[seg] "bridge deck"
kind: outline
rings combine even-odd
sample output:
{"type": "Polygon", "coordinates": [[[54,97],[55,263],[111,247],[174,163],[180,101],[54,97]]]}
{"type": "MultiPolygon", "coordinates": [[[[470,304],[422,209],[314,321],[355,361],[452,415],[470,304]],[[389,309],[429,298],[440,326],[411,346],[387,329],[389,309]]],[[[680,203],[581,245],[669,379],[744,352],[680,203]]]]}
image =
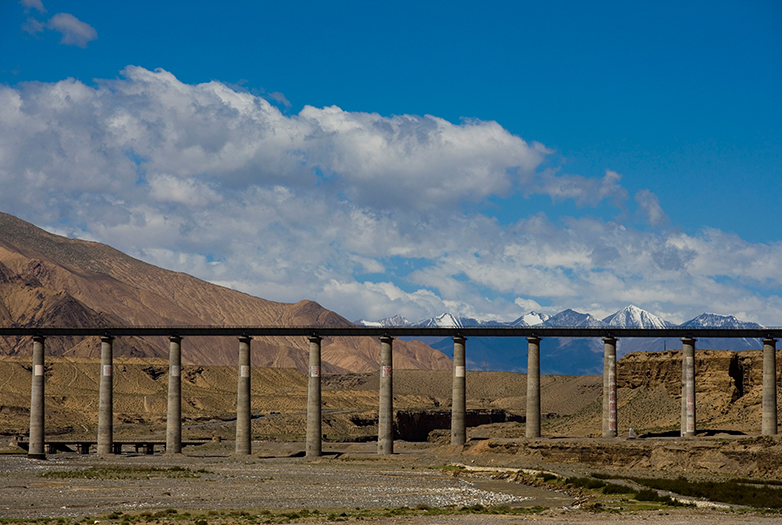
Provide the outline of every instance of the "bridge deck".
{"type": "Polygon", "coordinates": [[[454,327],[450,328],[432,327],[361,327],[353,326],[333,327],[311,326],[274,327],[262,326],[196,326],[140,327],[116,326],[109,327],[0,327],[0,336],[44,336],[48,337],[65,336],[168,336],[195,337],[208,336],[312,336],[331,337],[335,336],[448,337],[461,336],[470,337],[591,337],[642,338],[680,338],[684,337],[705,338],[782,338],[782,327],[742,328],[696,328],[688,327],[648,328],[588,327],[557,327],[543,326],[521,327],[454,327]]]}

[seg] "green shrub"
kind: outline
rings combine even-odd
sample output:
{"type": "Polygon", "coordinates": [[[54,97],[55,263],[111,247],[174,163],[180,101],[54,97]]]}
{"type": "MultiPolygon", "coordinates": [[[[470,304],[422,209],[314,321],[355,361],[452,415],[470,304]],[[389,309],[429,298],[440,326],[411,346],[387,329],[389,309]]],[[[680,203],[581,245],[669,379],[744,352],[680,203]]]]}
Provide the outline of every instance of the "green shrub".
{"type": "Polygon", "coordinates": [[[567,478],[566,483],[567,484],[575,488],[598,489],[605,487],[606,483],[600,480],[589,478],[585,478],[567,478]]]}
{"type": "Polygon", "coordinates": [[[603,489],[603,494],[630,494],[635,492],[635,490],[626,486],[621,485],[612,483],[606,483],[603,489]]]}
{"type": "Polygon", "coordinates": [[[707,481],[699,482],[689,481],[685,478],[681,477],[674,479],[658,479],[630,478],[635,482],[655,489],[668,491],[685,496],[701,498],[732,504],[749,506],[757,508],[782,508],[782,489],[770,487],[762,487],[743,484],[736,481],[718,482],[707,481]]]}

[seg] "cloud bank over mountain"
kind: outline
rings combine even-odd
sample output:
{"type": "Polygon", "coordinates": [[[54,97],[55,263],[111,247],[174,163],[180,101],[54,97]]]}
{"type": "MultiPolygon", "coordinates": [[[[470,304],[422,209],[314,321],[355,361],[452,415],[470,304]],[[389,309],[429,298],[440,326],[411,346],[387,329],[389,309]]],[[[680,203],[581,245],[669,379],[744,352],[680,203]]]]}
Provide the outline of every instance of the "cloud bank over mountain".
{"type": "Polygon", "coordinates": [[[551,148],[509,132],[498,123],[466,119],[456,124],[431,115],[382,115],[308,106],[291,116],[277,106],[283,94],[266,99],[216,81],[195,85],[180,82],[171,72],[128,66],[119,78],[88,85],[73,80],[0,87],[0,209],[58,233],[105,242],[146,261],[276,301],[313,299],[349,318],[379,319],[397,314],[416,320],[446,311],[462,316],[510,321],[530,309],[554,314],[568,307],[604,316],[631,302],[677,323],[704,311],[732,314],[767,325],[781,324],[781,244],[752,243],[716,228],[688,233],[671,224],[656,195],[646,189],[631,196],[610,166],[596,179],[566,172],[551,148]],[[542,197],[551,200],[545,214],[528,205],[542,197]]]}

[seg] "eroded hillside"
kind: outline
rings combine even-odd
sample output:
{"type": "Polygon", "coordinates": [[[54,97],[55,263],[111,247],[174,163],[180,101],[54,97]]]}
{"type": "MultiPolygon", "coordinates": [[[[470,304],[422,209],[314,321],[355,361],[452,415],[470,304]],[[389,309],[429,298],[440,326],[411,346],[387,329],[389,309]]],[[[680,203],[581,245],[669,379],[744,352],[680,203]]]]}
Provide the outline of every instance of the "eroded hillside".
{"type": "MultiPolygon", "coordinates": [[[[206,326],[351,326],[349,321],[311,301],[304,300],[293,304],[274,302],[202,281],[186,274],[161,269],[128,256],[106,245],[53,235],[12,216],[0,213],[0,326],[206,326]]],[[[326,372],[362,372],[376,369],[379,362],[379,341],[369,338],[332,337],[323,340],[323,365],[326,372]]],[[[308,365],[307,340],[303,337],[268,337],[253,341],[252,363],[256,366],[306,369],[308,365]]],[[[232,365],[236,363],[238,342],[229,338],[189,338],[183,342],[182,356],[185,363],[205,365],[232,365]]],[[[451,368],[451,361],[443,354],[418,341],[408,342],[398,340],[394,342],[396,366],[402,368],[445,370],[451,368]]],[[[115,352],[118,356],[167,357],[168,345],[166,338],[124,338],[117,341],[115,352]]],[[[99,357],[99,340],[60,337],[47,339],[47,354],[56,356],[99,357]]],[[[0,338],[0,353],[6,355],[29,355],[33,346],[26,338],[0,338]]]]}

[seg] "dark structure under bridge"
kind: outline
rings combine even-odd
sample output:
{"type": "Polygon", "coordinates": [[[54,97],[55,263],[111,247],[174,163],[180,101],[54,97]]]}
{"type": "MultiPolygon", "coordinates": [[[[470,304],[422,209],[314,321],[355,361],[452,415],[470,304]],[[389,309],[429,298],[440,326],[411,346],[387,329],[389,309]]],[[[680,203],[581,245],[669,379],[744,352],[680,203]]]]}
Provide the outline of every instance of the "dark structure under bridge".
{"type": "Polygon", "coordinates": [[[44,398],[45,338],[70,336],[99,337],[101,341],[101,361],[97,453],[104,456],[118,451],[113,436],[113,340],[118,337],[141,336],[167,336],[170,340],[167,421],[165,451],[169,454],[182,453],[181,413],[181,345],[184,337],[237,337],[239,345],[237,403],[236,454],[251,454],[250,365],[251,341],[253,337],[302,336],[309,339],[309,374],[306,440],[306,456],[320,456],[322,451],[321,414],[321,341],[324,336],[380,337],[380,371],[378,438],[378,454],[392,454],[394,445],[393,412],[393,338],[398,337],[451,337],[454,343],[451,439],[452,445],[463,445],[466,440],[465,348],[468,337],[523,337],[527,339],[528,364],[527,379],[526,438],[541,438],[540,367],[540,347],[542,339],[550,337],[602,338],[604,346],[602,437],[617,437],[616,368],[616,347],[618,338],[679,338],[682,342],[682,383],[681,436],[694,437],[696,433],[695,344],[698,338],[757,338],[763,340],[762,435],[776,435],[778,430],[777,411],[776,342],[782,333],[782,328],[663,328],[657,329],[594,327],[583,328],[563,327],[485,327],[443,328],[323,327],[313,326],[271,327],[210,326],[160,327],[0,327],[0,336],[10,337],[29,336],[33,338],[33,357],[28,458],[46,458],[44,398]]]}

